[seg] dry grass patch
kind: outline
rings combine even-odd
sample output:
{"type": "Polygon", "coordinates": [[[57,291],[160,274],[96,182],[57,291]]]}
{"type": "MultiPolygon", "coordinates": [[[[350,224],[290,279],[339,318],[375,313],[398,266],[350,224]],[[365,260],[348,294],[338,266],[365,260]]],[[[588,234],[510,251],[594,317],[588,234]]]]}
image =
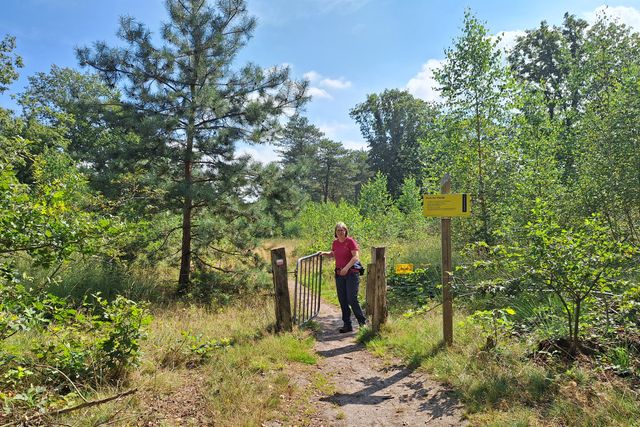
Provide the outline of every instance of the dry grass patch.
{"type": "Polygon", "coordinates": [[[140,366],[119,389],[102,390],[95,396],[118,392],[130,387],[138,387],[138,392],[131,398],[71,414],[61,421],[69,425],[86,426],[107,422],[117,425],[174,426],[190,425],[243,426],[259,425],[276,417],[280,422],[303,425],[314,412],[308,405],[309,391],[305,384],[301,384],[293,377],[311,377],[313,366],[316,362],[312,347],[314,342],[309,332],[297,331],[291,334],[273,335],[268,332],[273,321],[273,308],[271,299],[247,302],[215,310],[191,305],[157,308],[154,320],[149,328],[149,337],[143,345],[143,359],[140,366]],[[226,345],[199,345],[225,341],[226,345]],[[197,342],[185,337],[199,337],[197,342]]]}

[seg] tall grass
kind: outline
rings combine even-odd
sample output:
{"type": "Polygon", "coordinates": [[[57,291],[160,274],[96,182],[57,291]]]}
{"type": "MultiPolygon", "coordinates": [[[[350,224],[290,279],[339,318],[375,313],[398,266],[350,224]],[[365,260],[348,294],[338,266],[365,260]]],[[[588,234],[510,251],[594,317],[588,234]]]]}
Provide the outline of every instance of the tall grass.
{"type": "Polygon", "coordinates": [[[111,300],[120,295],[135,301],[143,301],[162,302],[168,300],[172,286],[159,268],[145,269],[138,267],[126,267],[119,264],[104,262],[100,260],[74,262],[64,268],[47,287],[47,291],[57,296],[71,299],[75,301],[80,301],[87,296],[98,293],[104,298],[111,300]]]}
{"type": "Polygon", "coordinates": [[[569,362],[544,362],[531,358],[533,342],[526,342],[502,336],[495,348],[486,349],[482,331],[474,324],[465,320],[465,314],[458,310],[454,318],[454,345],[450,348],[442,348],[442,313],[438,309],[426,314],[412,317],[392,317],[380,335],[367,343],[368,348],[380,355],[390,354],[402,358],[407,364],[428,372],[438,380],[452,387],[464,403],[471,424],[487,425],[633,425],[633,420],[640,420],[640,402],[630,383],[620,379],[607,378],[605,382],[597,371],[583,370],[577,376],[575,366],[569,362]]]}
{"type": "MultiPolygon", "coordinates": [[[[221,426],[258,426],[274,418],[287,425],[310,423],[302,419],[313,413],[308,406],[308,394],[314,392],[298,386],[297,376],[312,377],[315,371],[316,358],[312,351],[313,340],[306,331],[275,335],[271,333],[274,311],[272,297],[259,298],[248,298],[223,307],[213,308],[200,305],[178,304],[156,307],[148,338],[142,345],[143,358],[140,368],[131,375],[131,383],[139,388],[137,398],[71,414],[61,421],[73,425],[94,425],[107,419],[118,420],[124,425],[131,420],[152,425],[200,425],[206,420],[221,426]],[[201,343],[226,341],[228,345],[206,349],[208,357],[201,357],[202,348],[185,338],[198,336],[201,343]]],[[[114,394],[119,390],[103,390],[98,395],[114,394]]]]}

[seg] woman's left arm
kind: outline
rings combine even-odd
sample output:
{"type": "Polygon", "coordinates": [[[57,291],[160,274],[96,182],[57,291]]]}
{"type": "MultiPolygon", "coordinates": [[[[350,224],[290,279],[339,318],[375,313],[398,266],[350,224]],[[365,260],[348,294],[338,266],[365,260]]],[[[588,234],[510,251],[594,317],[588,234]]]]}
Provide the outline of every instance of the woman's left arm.
{"type": "Polygon", "coordinates": [[[340,275],[346,275],[354,264],[359,260],[359,252],[357,249],[351,251],[352,255],[352,257],[345,267],[340,271],[340,275]]]}

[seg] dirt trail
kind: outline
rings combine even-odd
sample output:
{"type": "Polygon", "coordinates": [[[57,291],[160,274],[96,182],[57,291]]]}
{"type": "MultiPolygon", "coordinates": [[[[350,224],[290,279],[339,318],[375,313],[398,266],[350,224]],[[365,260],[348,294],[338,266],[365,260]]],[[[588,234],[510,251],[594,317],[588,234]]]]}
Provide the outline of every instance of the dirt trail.
{"type": "Polygon", "coordinates": [[[445,387],[429,379],[423,374],[397,364],[392,366],[373,356],[360,344],[355,341],[355,332],[343,334],[337,332],[342,323],[339,309],[323,302],[317,321],[320,325],[315,350],[321,357],[317,368],[331,380],[335,391],[332,395],[313,396],[316,401],[311,403],[318,411],[313,421],[314,425],[333,426],[456,426],[466,424],[462,418],[462,407],[445,387]]]}

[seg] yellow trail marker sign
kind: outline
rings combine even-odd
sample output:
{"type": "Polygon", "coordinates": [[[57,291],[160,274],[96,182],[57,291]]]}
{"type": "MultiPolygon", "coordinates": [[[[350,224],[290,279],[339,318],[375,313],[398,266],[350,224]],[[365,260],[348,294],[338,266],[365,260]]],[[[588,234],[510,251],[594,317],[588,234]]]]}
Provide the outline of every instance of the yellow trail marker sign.
{"type": "Polygon", "coordinates": [[[471,215],[471,199],[470,194],[464,193],[458,194],[449,194],[427,195],[423,195],[423,216],[428,217],[467,217],[471,215]]]}
{"type": "Polygon", "coordinates": [[[414,265],[412,264],[396,264],[395,267],[395,273],[398,274],[409,274],[414,272],[414,265]]]}

